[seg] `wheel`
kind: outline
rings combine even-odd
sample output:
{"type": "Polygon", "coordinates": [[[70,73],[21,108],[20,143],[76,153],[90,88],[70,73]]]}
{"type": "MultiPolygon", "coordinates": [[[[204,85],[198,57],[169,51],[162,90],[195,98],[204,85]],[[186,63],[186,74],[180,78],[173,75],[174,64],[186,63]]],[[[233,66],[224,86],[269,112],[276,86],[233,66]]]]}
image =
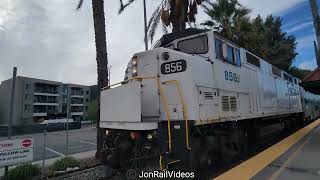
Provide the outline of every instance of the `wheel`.
{"type": "Polygon", "coordinates": [[[240,128],[240,127],[233,131],[229,134],[222,137],[221,138],[220,140],[221,146],[220,145],[221,153],[223,161],[227,164],[233,161],[238,158],[241,158],[247,154],[249,142],[248,135],[247,131],[243,128],[240,128]]]}
{"type": "Polygon", "coordinates": [[[207,148],[205,147],[208,147],[203,145],[205,144],[202,144],[200,138],[198,138],[193,141],[192,146],[190,153],[190,165],[191,169],[195,174],[195,179],[199,179],[204,180],[208,179],[208,163],[209,157],[207,148]]]}

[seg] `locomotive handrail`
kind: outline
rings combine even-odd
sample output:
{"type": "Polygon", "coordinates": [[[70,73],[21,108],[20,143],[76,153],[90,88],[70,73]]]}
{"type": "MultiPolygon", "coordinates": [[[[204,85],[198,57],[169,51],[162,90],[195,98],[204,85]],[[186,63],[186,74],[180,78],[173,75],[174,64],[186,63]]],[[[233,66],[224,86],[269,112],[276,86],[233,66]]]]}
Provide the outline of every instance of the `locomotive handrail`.
{"type": "Polygon", "coordinates": [[[129,82],[129,81],[136,80],[151,79],[155,79],[158,77],[149,76],[151,77],[134,77],[127,80],[123,81],[113,84],[109,85],[110,86],[106,86],[100,89],[102,90],[102,91],[110,88],[117,85],[129,82]]]}
{"type": "Polygon", "coordinates": [[[156,79],[158,87],[159,93],[163,102],[165,110],[167,115],[168,121],[167,120],[168,135],[169,151],[170,153],[172,149],[172,145],[171,130],[171,117],[170,113],[166,99],[164,95],[164,91],[161,86],[160,83],[160,81],[158,77],[156,79]]]}
{"type": "Polygon", "coordinates": [[[186,141],[187,149],[191,150],[189,143],[189,137],[188,133],[189,135],[188,121],[187,114],[189,113],[186,113],[187,111],[186,105],[183,98],[183,94],[181,89],[180,84],[178,80],[167,80],[169,81],[165,81],[165,83],[174,83],[176,85],[178,92],[181,102],[181,103],[183,107],[183,116],[185,121],[186,141]]]}

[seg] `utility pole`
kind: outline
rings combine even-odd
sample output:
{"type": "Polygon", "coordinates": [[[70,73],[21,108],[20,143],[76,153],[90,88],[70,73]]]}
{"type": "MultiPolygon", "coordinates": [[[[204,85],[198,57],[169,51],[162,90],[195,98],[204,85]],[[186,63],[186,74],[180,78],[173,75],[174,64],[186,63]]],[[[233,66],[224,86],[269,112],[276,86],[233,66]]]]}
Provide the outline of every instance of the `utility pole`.
{"type": "Polygon", "coordinates": [[[316,54],[316,58],[318,67],[320,67],[320,55],[319,51],[320,39],[320,19],[318,10],[317,1],[315,0],[309,0],[312,14],[313,18],[314,24],[317,40],[317,45],[314,41],[315,50],[316,54]]]}
{"type": "Polygon", "coordinates": [[[147,52],[148,48],[148,39],[147,34],[148,30],[147,25],[147,21],[146,6],[146,0],[143,0],[144,15],[144,32],[145,38],[144,36],[145,45],[145,49],[147,52]]]}
{"type": "Polygon", "coordinates": [[[69,86],[68,84],[67,91],[67,114],[66,129],[66,156],[70,155],[69,154],[69,148],[68,150],[69,142],[69,120],[70,114],[69,116],[70,112],[70,97],[71,87],[69,92],[69,86]]]}
{"type": "MultiPolygon", "coordinates": [[[[13,70],[13,74],[11,88],[11,94],[10,107],[9,114],[8,131],[8,137],[9,141],[11,139],[12,131],[13,112],[14,105],[15,89],[16,79],[17,71],[17,67],[14,67],[13,70]]],[[[5,166],[5,176],[8,177],[9,169],[9,167],[7,166],[5,166]]]]}

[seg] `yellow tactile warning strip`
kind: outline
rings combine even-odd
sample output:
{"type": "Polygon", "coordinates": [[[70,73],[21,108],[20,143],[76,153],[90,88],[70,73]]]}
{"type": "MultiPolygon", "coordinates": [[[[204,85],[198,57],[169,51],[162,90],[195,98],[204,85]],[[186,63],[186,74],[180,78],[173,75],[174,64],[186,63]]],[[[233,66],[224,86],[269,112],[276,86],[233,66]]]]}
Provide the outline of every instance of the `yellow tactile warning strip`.
{"type": "Polygon", "coordinates": [[[296,143],[303,137],[306,135],[319,124],[320,124],[320,118],[312,123],[296,132],[283,140],[272,146],[260,153],[248,160],[235,167],[214,179],[217,180],[235,180],[233,179],[242,180],[247,180],[251,178],[273,161],[285,152],[292,146],[296,143]]]}

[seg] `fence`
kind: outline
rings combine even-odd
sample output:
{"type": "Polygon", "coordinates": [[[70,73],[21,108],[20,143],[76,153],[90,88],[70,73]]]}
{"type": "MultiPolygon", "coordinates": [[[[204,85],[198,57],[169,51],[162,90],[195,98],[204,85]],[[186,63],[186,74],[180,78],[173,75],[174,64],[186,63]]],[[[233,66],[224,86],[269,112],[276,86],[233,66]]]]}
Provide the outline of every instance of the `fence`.
{"type": "MultiPolygon", "coordinates": [[[[49,132],[65,130],[66,129],[65,127],[66,123],[53,123],[51,124],[38,124],[22,126],[12,126],[12,135],[20,135],[38,133],[44,133],[42,132],[46,129],[49,132]]],[[[68,127],[70,131],[71,130],[76,129],[80,129],[81,127],[81,122],[70,122],[68,127]]],[[[0,137],[6,137],[8,134],[8,127],[6,126],[0,126],[0,137]]]]}

